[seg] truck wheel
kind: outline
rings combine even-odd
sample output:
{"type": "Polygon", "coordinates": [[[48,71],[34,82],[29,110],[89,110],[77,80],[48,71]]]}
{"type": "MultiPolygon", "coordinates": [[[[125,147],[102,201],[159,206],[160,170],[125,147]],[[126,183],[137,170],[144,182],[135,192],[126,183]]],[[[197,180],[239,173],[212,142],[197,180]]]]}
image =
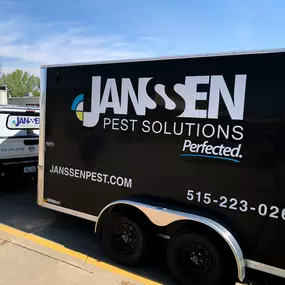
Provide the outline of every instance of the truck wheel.
{"type": "Polygon", "coordinates": [[[143,222],[139,222],[135,221],[130,218],[123,215],[119,213],[109,214],[104,223],[103,232],[103,241],[106,249],[109,255],[115,260],[119,263],[129,266],[139,266],[143,264],[147,257],[148,253],[149,238],[148,231],[146,227],[143,222]]]}
{"type": "Polygon", "coordinates": [[[227,275],[231,266],[231,258],[228,253],[228,248],[222,243],[220,239],[215,237],[213,233],[206,231],[198,231],[192,232],[188,231],[184,231],[174,235],[169,242],[167,250],[167,263],[174,277],[183,284],[192,285],[205,285],[228,284],[227,275]]]}

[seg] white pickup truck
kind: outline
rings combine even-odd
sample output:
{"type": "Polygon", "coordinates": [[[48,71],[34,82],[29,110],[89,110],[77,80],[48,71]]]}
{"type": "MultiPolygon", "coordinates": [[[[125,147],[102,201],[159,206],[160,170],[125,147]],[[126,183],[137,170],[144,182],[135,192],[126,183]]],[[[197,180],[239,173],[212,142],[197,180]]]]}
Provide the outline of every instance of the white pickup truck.
{"type": "Polygon", "coordinates": [[[32,178],[36,178],[37,173],[38,153],[39,123],[39,107],[4,105],[0,105],[0,180],[3,179],[32,178]]]}

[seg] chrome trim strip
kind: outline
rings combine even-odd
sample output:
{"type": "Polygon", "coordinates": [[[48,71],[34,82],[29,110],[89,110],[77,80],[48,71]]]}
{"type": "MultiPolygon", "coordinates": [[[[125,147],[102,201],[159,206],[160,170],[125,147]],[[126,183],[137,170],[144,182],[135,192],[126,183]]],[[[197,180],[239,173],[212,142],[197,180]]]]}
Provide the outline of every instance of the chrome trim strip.
{"type": "Polygon", "coordinates": [[[260,271],[273,275],[280,277],[285,278],[285,270],[283,269],[272,266],[258,262],[252,260],[247,259],[245,260],[246,264],[246,267],[260,271]]]}
{"type": "MultiPolygon", "coordinates": [[[[106,206],[100,213],[98,217],[98,221],[105,210],[112,206],[120,204],[124,204],[129,205],[135,207],[140,210],[149,218],[151,222],[158,226],[164,226],[168,225],[173,222],[181,220],[189,220],[201,223],[211,228],[221,235],[227,243],[231,249],[233,253],[236,260],[238,272],[238,277],[240,281],[243,281],[245,277],[245,260],[243,256],[243,253],[238,243],[232,234],[224,227],[215,221],[208,218],[184,212],[176,211],[171,209],[154,207],[154,206],[133,201],[127,200],[118,200],[106,206]]],[[[95,228],[95,232],[97,231],[97,227],[98,223],[96,223],[95,228]]]]}
{"type": "Polygon", "coordinates": [[[113,60],[100,61],[88,62],[68,63],[64,64],[46,65],[41,65],[41,68],[46,67],[58,67],[79,66],[103,64],[120,63],[138,62],[149,61],[170,60],[179,59],[196,58],[224,56],[243,55],[257,54],[268,53],[278,53],[285,52],[285,48],[281,48],[279,49],[273,49],[257,50],[253,50],[235,51],[231,52],[209,53],[205,53],[189,55],[177,56],[170,56],[152,57],[131,59],[113,60]]]}
{"type": "Polygon", "coordinates": [[[47,78],[47,68],[41,68],[40,81],[40,92],[41,90],[40,99],[40,122],[39,143],[39,152],[38,173],[38,185],[37,202],[40,207],[43,203],[44,195],[44,171],[45,149],[45,132],[46,110],[46,100],[47,78]]]}
{"type": "Polygon", "coordinates": [[[60,212],[74,216],[85,219],[90,221],[97,222],[97,217],[92,215],[86,214],[82,212],[77,211],[70,209],[55,205],[50,204],[45,202],[42,202],[41,206],[46,208],[60,212]]]}

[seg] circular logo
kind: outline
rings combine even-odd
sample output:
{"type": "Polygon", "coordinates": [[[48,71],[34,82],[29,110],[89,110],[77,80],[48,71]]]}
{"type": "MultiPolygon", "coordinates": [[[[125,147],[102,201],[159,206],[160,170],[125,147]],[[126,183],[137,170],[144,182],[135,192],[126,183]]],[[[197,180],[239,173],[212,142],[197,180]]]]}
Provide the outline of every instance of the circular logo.
{"type": "Polygon", "coordinates": [[[76,110],[76,114],[77,118],[81,121],[83,121],[84,112],[83,111],[83,102],[81,101],[77,106],[76,110]]]}
{"type": "Polygon", "coordinates": [[[84,107],[83,109],[84,103],[83,104],[84,98],[84,94],[81,94],[77,96],[74,100],[72,104],[71,109],[73,111],[75,111],[77,118],[81,121],[83,121],[84,113],[84,107]]]}
{"type": "Polygon", "coordinates": [[[35,150],[35,146],[31,145],[30,147],[29,145],[29,151],[32,152],[35,150]]]}

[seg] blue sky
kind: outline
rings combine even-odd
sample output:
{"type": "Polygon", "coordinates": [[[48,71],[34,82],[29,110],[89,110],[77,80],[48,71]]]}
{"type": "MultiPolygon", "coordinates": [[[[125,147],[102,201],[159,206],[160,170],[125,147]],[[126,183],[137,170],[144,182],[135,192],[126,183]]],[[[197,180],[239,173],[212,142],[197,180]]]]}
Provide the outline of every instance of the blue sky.
{"type": "Polygon", "coordinates": [[[277,48],[285,48],[285,0],[279,0],[176,0],[82,0],[78,1],[70,0],[51,0],[47,1],[31,0],[0,0],[0,56],[3,72],[9,73],[18,67],[38,76],[40,64],[65,63],[117,59],[134,58],[220,52],[243,50],[277,48]]]}

